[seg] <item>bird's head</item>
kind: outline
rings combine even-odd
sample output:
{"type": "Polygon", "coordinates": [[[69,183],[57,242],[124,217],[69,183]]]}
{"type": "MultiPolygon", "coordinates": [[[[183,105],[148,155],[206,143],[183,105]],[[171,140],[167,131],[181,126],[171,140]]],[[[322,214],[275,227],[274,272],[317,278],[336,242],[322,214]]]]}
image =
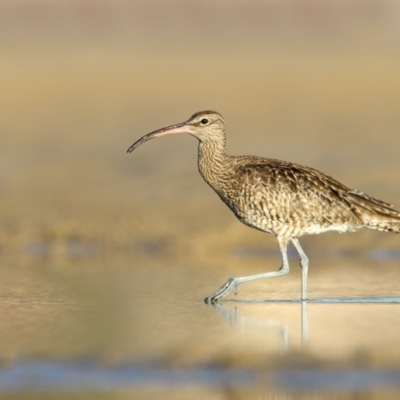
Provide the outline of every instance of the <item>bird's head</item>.
{"type": "Polygon", "coordinates": [[[129,147],[127,151],[129,153],[148,140],[165,135],[180,133],[187,133],[197,138],[200,142],[213,141],[220,142],[225,144],[225,124],[222,115],[214,111],[200,111],[191,116],[187,121],[156,130],[142,137],[129,147]]]}

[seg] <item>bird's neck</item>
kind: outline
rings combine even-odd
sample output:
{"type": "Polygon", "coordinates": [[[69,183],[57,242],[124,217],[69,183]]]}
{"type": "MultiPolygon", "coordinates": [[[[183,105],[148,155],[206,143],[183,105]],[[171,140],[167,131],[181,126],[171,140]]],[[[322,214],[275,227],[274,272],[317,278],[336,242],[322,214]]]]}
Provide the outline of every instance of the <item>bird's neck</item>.
{"type": "Polygon", "coordinates": [[[226,153],[226,145],[225,141],[217,141],[210,140],[203,142],[199,142],[198,157],[199,172],[208,184],[215,189],[216,189],[223,179],[227,172],[228,166],[228,156],[226,153]]]}

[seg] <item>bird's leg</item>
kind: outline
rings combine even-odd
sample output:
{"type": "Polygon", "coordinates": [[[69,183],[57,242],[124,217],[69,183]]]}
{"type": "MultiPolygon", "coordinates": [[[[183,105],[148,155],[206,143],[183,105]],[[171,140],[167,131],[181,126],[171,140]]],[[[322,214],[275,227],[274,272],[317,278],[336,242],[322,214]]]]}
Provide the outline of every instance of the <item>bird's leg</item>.
{"type": "Polygon", "coordinates": [[[204,300],[206,304],[211,304],[215,302],[229,294],[234,287],[236,295],[238,292],[239,285],[245,282],[262,279],[277,277],[284,275],[289,273],[289,266],[287,254],[287,240],[278,240],[279,244],[282,255],[282,265],[277,271],[242,277],[231,278],[225,283],[212,295],[208,297],[204,300]]]}
{"type": "Polygon", "coordinates": [[[301,291],[301,300],[303,301],[307,299],[307,286],[308,268],[309,262],[308,258],[302,248],[300,244],[298,239],[291,239],[291,240],[297,251],[299,255],[300,259],[300,265],[302,270],[301,291]]]}

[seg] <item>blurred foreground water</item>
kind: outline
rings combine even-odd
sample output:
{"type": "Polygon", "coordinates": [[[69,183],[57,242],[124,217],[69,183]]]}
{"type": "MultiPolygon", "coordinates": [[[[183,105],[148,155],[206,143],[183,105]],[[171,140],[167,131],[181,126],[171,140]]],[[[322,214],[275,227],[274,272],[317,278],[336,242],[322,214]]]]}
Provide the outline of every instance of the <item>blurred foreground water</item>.
{"type": "Polygon", "coordinates": [[[67,397],[89,399],[96,394],[109,398],[182,398],[186,397],[218,399],[231,398],[291,398],[296,395],[317,396],[330,399],[333,394],[342,396],[365,395],[392,393],[394,399],[400,388],[400,350],[398,335],[400,327],[400,301],[397,284],[400,274],[396,261],[388,259],[381,261],[358,258],[328,260],[316,256],[311,249],[310,302],[299,304],[300,274],[294,261],[291,274],[283,278],[243,285],[240,294],[214,306],[207,306],[201,301],[231,274],[245,274],[258,269],[253,267],[262,262],[266,269],[273,269],[274,263],[262,256],[246,258],[230,267],[205,268],[200,264],[166,263],[157,258],[140,263],[128,258],[67,262],[3,263],[0,274],[0,340],[2,344],[0,378],[0,397],[17,399],[67,397]],[[322,272],[317,268],[322,262],[325,267],[322,272]]]}

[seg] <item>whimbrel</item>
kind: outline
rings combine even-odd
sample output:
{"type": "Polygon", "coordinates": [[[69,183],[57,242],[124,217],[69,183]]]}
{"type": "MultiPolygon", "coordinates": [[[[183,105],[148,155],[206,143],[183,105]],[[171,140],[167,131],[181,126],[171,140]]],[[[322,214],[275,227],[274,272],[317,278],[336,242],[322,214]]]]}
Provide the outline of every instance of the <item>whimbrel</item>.
{"type": "Polygon", "coordinates": [[[388,232],[400,233],[400,213],[387,203],[369,196],[361,191],[349,188],[327,175],[313,168],[290,162],[253,156],[230,156],[226,154],[226,145],[225,124],[222,115],[214,111],[202,111],[194,114],[189,120],[151,132],[138,140],[127,150],[129,153],[148,140],[161,136],[178,133],[187,133],[199,139],[198,158],[199,172],[204,179],[232,211],[240,221],[250,227],[272,234],[277,238],[282,256],[282,265],[277,271],[242,277],[232,277],[210,296],[205,299],[205,303],[214,303],[225,296],[234,288],[237,295],[239,286],[243,283],[255,280],[282,276],[289,273],[289,266],[287,254],[287,245],[291,241],[299,254],[302,273],[301,284],[301,300],[307,300],[307,278],[309,261],[299,242],[299,237],[308,234],[317,234],[329,231],[352,232],[365,228],[388,232]]]}

